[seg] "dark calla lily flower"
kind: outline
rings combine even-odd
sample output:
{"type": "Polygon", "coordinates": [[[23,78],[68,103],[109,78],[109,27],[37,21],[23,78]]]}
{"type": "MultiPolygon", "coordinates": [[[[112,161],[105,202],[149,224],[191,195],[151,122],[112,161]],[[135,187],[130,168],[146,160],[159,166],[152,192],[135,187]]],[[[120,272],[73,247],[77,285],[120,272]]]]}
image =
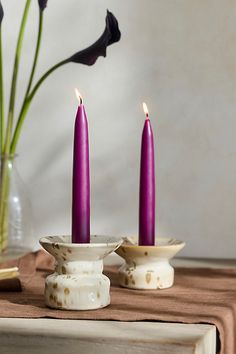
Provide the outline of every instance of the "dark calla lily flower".
{"type": "Polygon", "coordinates": [[[49,0],[38,0],[38,3],[41,11],[42,11],[46,8],[47,4],[47,1],[49,0]]]}
{"type": "Polygon", "coordinates": [[[85,49],[80,51],[76,53],[68,59],[68,61],[88,65],[93,65],[100,56],[106,57],[106,47],[120,40],[121,34],[119,29],[118,22],[114,15],[109,11],[107,10],[105,30],[98,40],[93,44],[85,49]]]}
{"type": "Polygon", "coordinates": [[[0,24],[1,24],[4,14],[3,8],[0,0],[0,24]]]}

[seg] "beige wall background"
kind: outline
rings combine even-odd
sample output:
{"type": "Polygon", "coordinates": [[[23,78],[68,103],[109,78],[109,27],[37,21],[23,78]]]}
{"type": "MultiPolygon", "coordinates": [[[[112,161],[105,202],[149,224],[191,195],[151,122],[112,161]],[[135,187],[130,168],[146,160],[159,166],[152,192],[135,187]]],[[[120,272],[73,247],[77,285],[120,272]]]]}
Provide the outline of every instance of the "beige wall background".
{"type": "MultiPolygon", "coordinates": [[[[91,174],[91,228],[93,233],[118,235],[137,234],[140,139],[144,118],[141,106],[143,99],[148,105],[155,137],[157,192],[157,235],[171,236],[185,240],[187,245],[182,254],[187,256],[236,257],[236,183],[236,3],[230,0],[130,0],[126,1],[98,0],[48,0],[48,7],[45,11],[43,40],[37,73],[38,77],[53,64],[92,43],[102,32],[107,7],[119,19],[122,41],[108,49],[107,59],[100,58],[94,67],[71,64],[59,70],[49,78],[36,97],[30,110],[18,148],[18,166],[20,174],[27,183],[31,198],[35,225],[35,244],[41,235],[70,233],[73,125],[77,104],[73,89],[77,86],[84,96],[90,128],[91,174]]],[[[5,82],[9,90],[15,41],[24,4],[23,0],[2,0],[5,11],[4,26],[4,61],[6,69],[5,82]]],[[[37,27],[37,1],[33,0],[24,47],[18,91],[18,108],[23,94],[32,60],[37,27]]]]}

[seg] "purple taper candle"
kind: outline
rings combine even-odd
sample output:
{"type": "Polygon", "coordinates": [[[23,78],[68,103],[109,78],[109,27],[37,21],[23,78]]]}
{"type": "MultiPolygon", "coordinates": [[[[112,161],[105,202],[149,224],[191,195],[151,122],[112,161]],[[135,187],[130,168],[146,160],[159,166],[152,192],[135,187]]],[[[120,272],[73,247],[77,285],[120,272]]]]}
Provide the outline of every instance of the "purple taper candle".
{"type": "Polygon", "coordinates": [[[140,183],[139,206],[139,245],[155,245],[155,172],[154,149],[154,142],[152,130],[147,107],[145,103],[143,103],[143,106],[146,117],[142,134],[141,149],[140,177],[140,183]]]}
{"type": "Polygon", "coordinates": [[[72,194],[72,243],[90,243],[90,182],[89,159],[89,148],[88,127],[88,123],[81,95],[79,93],[76,89],[76,95],[80,102],[76,116],[74,130],[74,144],[73,167],[72,194]]]}

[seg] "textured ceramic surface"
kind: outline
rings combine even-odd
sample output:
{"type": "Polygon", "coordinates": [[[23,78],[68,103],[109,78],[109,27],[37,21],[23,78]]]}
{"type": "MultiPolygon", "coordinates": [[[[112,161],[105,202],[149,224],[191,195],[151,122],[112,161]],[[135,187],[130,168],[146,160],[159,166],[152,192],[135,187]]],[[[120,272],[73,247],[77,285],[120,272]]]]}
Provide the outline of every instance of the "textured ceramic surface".
{"type": "Polygon", "coordinates": [[[58,309],[75,310],[85,310],[102,308],[110,304],[110,280],[102,273],[103,269],[103,259],[109,254],[119,247],[122,241],[115,238],[103,236],[91,236],[91,243],[87,244],[79,244],[71,243],[71,236],[48,236],[40,239],[40,243],[44,249],[54,256],[56,260],[55,272],[47,277],[45,283],[45,299],[47,306],[58,309]]]}
{"type": "Polygon", "coordinates": [[[155,246],[139,246],[134,237],[131,237],[124,239],[124,243],[115,252],[124,259],[125,263],[119,268],[119,281],[121,286],[134,289],[164,289],[172,286],[174,281],[174,268],[169,264],[169,260],[175,256],[185,245],[185,243],[176,239],[166,238],[157,238],[155,246]]]}

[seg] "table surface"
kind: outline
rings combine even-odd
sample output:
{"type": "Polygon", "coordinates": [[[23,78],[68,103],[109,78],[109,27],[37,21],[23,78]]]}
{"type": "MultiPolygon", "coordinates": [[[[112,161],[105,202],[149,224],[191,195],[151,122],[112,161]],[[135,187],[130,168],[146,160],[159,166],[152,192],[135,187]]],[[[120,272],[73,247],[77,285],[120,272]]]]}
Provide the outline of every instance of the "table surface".
{"type": "MultiPolygon", "coordinates": [[[[104,354],[117,353],[139,354],[143,353],[148,354],[156,353],[161,354],[216,354],[216,329],[214,325],[147,322],[130,322],[108,321],[68,320],[46,319],[22,319],[0,318],[0,336],[1,348],[0,353],[9,354],[17,353],[30,354],[48,353],[52,354],[77,353],[87,353],[96,354],[100,352],[104,354]]],[[[179,258],[172,261],[173,266],[190,267],[197,267],[228,268],[236,267],[236,260],[231,260],[179,258]]],[[[116,264],[120,263],[120,257],[113,255],[107,259],[106,264],[116,264]]]]}

